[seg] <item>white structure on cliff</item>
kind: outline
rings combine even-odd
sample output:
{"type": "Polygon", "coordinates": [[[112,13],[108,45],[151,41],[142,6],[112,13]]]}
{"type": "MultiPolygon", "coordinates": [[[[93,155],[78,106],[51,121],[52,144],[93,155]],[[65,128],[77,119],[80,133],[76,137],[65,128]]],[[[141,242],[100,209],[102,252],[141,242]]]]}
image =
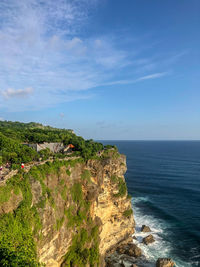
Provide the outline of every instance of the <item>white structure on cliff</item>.
{"type": "Polygon", "coordinates": [[[51,143],[43,142],[45,143],[37,144],[23,144],[26,145],[32,148],[38,152],[41,150],[45,149],[49,148],[47,149],[50,149],[51,152],[55,153],[62,152],[65,148],[64,144],[62,143],[51,143]]]}

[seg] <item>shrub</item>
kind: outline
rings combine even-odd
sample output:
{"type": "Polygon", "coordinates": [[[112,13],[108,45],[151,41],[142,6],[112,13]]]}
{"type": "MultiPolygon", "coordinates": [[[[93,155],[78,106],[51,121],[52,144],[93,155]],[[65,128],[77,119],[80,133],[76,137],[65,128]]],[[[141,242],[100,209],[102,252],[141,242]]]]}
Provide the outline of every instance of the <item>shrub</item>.
{"type": "Polygon", "coordinates": [[[83,180],[87,180],[88,182],[92,181],[90,179],[91,175],[90,171],[85,169],[82,174],[81,177],[83,180]]]}
{"type": "Polygon", "coordinates": [[[133,214],[133,210],[131,209],[127,209],[129,210],[125,210],[123,213],[123,216],[128,217],[132,215],[133,214]]]}
{"type": "Polygon", "coordinates": [[[82,204],[83,198],[82,187],[80,183],[75,183],[72,187],[71,189],[71,193],[73,201],[80,205],[82,204]]]}
{"type": "Polygon", "coordinates": [[[119,179],[116,175],[112,175],[110,179],[113,183],[117,183],[119,179]]]}
{"type": "Polygon", "coordinates": [[[66,173],[69,177],[71,174],[70,170],[68,169],[67,168],[66,173]]]}
{"type": "Polygon", "coordinates": [[[125,196],[127,192],[127,188],[126,183],[121,179],[123,178],[119,178],[118,181],[118,193],[113,195],[115,196],[113,197],[121,197],[125,196]]]}

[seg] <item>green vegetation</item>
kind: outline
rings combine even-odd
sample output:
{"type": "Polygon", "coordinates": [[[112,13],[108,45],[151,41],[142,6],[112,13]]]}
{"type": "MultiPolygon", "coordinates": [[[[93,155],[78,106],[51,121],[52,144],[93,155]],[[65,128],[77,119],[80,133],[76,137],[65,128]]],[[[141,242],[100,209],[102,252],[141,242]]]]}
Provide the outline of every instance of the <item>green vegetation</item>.
{"type": "MultiPolygon", "coordinates": [[[[37,152],[27,146],[24,146],[17,140],[12,139],[5,136],[0,132],[0,152],[2,159],[3,163],[9,162],[13,164],[24,162],[25,163],[32,161],[38,160],[39,158],[39,156],[37,152]]],[[[0,130],[1,132],[1,128],[0,130]]]]}
{"type": "Polygon", "coordinates": [[[110,179],[113,183],[117,183],[119,179],[116,175],[112,175],[110,179]]]}
{"type": "Polygon", "coordinates": [[[90,182],[91,182],[90,177],[91,179],[91,174],[89,170],[85,169],[82,174],[81,177],[82,179],[87,181],[90,182]]]}
{"type": "Polygon", "coordinates": [[[68,169],[67,168],[66,172],[69,177],[71,174],[70,170],[68,169]]]}
{"type": "MultiPolygon", "coordinates": [[[[65,267],[78,266],[83,267],[90,263],[91,267],[99,264],[99,231],[98,226],[94,224],[90,215],[89,208],[90,210],[90,203],[84,199],[82,189],[81,183],[76,183],[72,186],[71,190],[71,196],[74,204],[69,207],[65,212],[67,219],[68,223],[68,227],[75,227],[77,234],[73,236],[72,244],[65,256],[64,265],[65,267]]],[[[90,177],[89,171],[82,173],[83,176],[82,179],[86,179],[90,177]]]]}
{"type": "MultiPolygon", "coordinates": [[[[74,151],[74,155],[83,157],[86,160],[95,156],[97,152],[103,149],[103,145],[92,140],[85,140],[81,137],[74,134],[72,130],[60,129],[50,127],[35,123],[25,123],[5,121],[0,121],[0,155],[2,158],[3,163],[9,162],[12,164],[18,164],[22,162],[26,163],[29,162],[39,160],[40,157],[44,160],[49,158],[53,154],[47,149],[41,150],[38,154],[34,149],[27,146],[23,145],[23,143],[32,143],[55,142],[61,142],[65,145],[72,144],[75,146],[74,151]]],[[[58,153],[53,156],[61,158],[65,157],[65,155],[61,153],[58,153]]]]}
{"type": "Polygon", "coordinates": [[[133,210],[131,209],[127,209],[129,210],[125,210],[123,213],[123,216],[128,217],[132,215],[133,214],[133,210]]]}
{"type": "Polygon", "coordinates": [[[57,219],[56,222],[56,227],[57,231],[61,228],[64,222],[64,217],[60,218],[62,219],[57,219]]]}
{"type": "Polygon", "coordinates": [[[115,176],[117,175],[112,175],[110,179],[113,182],[111,183],[117,184],[118,193],[112,195],[115,197],[122,197],[126,195],[127,193],[127,187],[125,182],[122,178],[115,176]]]}
{"type": "MultiPolygon", "coordinates": [[[[115,184],[117,184],[118,193],[112,195],[115,197],[124,197],[127,193],[127,187],[125,181],[121,178],[115,175],[112,175],[110,178],[111,182],[115,184]]],[[[131,198],[132,197],[128,195],[127,198],[131,198]]]]}
{"type": "Polygon", "coordinates": [[[127,196],[127,199],[132,199],[132,197],[129,193],[127,196]]]}
{"type": "MultiPolygon", "coordinates": [[[[59,171],[62,166],[68,167],[68,163],[65,161],[56,161],[52,162],[48,162],[42,165],[32,167],[28,174],[21,170],[18,174],[9,179],[4,186],[0,186],[0,205],[8,201],[13,193],[17,195],[22,194],[23,199],[15,211],[0,216],[0,266],[34,266],[32,267],[40,266],[37,259],[35,238],[40,239],[42,238],[41,232],[42,224],[38,211],[38,209],[43,209],[47,202],[56,209],[55,202],[51,190],[46,186],[45,181],[46,177],[51,173],[58,175],[59,171]],[[30,185],[30,180],[33,179],[37,180],[40,182],[42,190],[42,195],[39,201],[36,205],[32,205],[32,195],[30,185]]],[[[64,222],[64,217],[56,220],[56,229],[59,230],[64,222]]],[[[59,193],[65,196],[67,188],[63,183],[62,179],[59,186],[64,190],[59,193]]]]}
{"type": "Polygon", "coordinates": [[[47,160],[49,157],[53,155],[53,154],[50,150],[49,148],[45,148],[47,149],[40,150],[38,153],[39,157],[43,160],[47,160]]]}
{"type": "Polygon", "coordinates": [[[93,226],[92,228],[92,220],[89,216],[89,214],[85,213],[83,217],[81,218],[78,214],[74,216],[72,214],[70,215],[73,222],[74,223],[68,226],[74,226],[74,224],[77,228],[78,233],[73,237],[72,244],[67,253],[65,257],[64,266],[68,267],[71,266],[86,266],[87,263],[90,263],[90,266],[94,266],[94,265],[99,263],[99,231],[98,226],[93,226]],[[83,225],[87,225],[87,229],[83,227],[85,226],[83,225]]]}
{"type": "MultiPolygon", "coordinates": [[[[87,160],[97,158],[101,160],[111,157],[116,158],[119,156],[116,147],[110,146],[106,146],[102,154],[98,156],[96,153],[104,149],[103,145],[92,140],[85,140],[81,137],[75,135],[71,130],[59,129],[54,128],[35,123],[28,123],[28,124],[16,122],[0,121],[0,165],[7,162],[11,163],[12,168],[19,168],[18,174],[9,179],[4,186],[0,186],[0,205],[2,205],[10,199],[13,194],[20,196],[22,200],[17,208],[12,212],[6,214],[0,215],[0,266],[41,266],[38,261],[35,240],[40,240],[43,238],[41,230],[42,228],[42,222],[40,216],[41,209],[44,209],[47,204],[52,206],[56,214],[58,214],[58,208],[56,205],[55,196],[60,195],[64,201],[71,201],[70,207],[65,210],[63,215],[59,215],[53,227],[57,232],[62,227],[72,228],[75,234],[70,248],[68,252],[65,256],[65,266],[86,266],[88,263],[91,267],[99,264],[99,228],[95,224],[90,215],[90,202],[85,199],[82,188],[87,182],[92,183],[91,178],[91,174],[89,170],[84,170],[79,181],[77,180],[69,189],[66,185],[66,181],[61,178],[61,171],[66,173],[70,181],[71,170],[77,164],[81,164],[87,160]],[[41,143],[43,142],[61,142],[65,145],[72,144],[75,146],[72,156],[79,156],[79,158],[73,159],[67,161],[61,159],[66,156],[61,153],[54,154],[48,149],[41,150],[38,154],[34,149],[22,144],[24,143],[41,143]],[[32,196],[30,182],[35,179],[40,183],[42,191],[37,203],[33,205],[32,200],[32,196]],[[48,161],[44,164],[36,165],[27,173],[20,169],[20,162],[26,163],[34,161],[46,160],[51,157],[53,161],[48,161]],[[46,178],[51,174],[56,175],[59,181],[55,187],[51,189],[47,186],[46,178]]],[[[120,177],[112,176],[111,181],[117,185],[119,191],[115,196],[124,196],[126,193],[126,184],[120,177]]]]}
{"type": "Polygon", "coordinates": [[[92,244],[89,249],[88,246],[89,241],[91,244],[91,239],[89,236],[88,230],[84,229],[86,228],[80,228],[78,234],[73,237],[72,244],[68,252],[65,257],[64,267],[68,267],[75,266],[84,267],[89,263],[91,267],[99,263],[99,236],[98,229],[92,237],[92,244]]]}
{"type": "Polygon", "coordinates": [[[102,159],[112,158],[111,157],[114,159],[115,159],[119,158],[120,154],[119,154],[116,146],[106,145],[105,147],[104,145],[104,150],[100,157],[102,159]]]}
{"type": "Polygon", "coordinates": [[[116,197],[121,197],[125,196],[127,192],[127,188],[126,183],[121,179],[123,178],[119,178],[118,181],[118,193],[113,195],[116,197]]]}
{"type": "Polygon", "coordinates": [[[8,200],[12,189],[20,189],[23,195],[23,199],[18,207],[14,213],[10,213],[4,214],[0,216],[0,266],[40,266],[37,260],[36,249],[34,238],[34,234],[38,233],[41,228],[41,223],[36,207],[34,206],[31,207],[32,200],[32,196],[28,179],[28,175],[22,173],[15,176],[8,181],[5,187],[5,191],[1,186],[1,203],[8,200]],[[6,192],[6,197],[2,198],[2,194],[6,192]]]}

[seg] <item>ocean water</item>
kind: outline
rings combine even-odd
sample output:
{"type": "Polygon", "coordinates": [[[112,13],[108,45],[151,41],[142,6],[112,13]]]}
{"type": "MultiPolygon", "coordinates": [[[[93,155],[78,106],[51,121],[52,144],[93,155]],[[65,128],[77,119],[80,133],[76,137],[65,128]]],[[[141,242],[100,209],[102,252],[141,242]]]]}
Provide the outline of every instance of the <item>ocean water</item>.
{"type": "Polygon", "coordinates": [[[171,257],[175,262],[177,267],[187,267],[200,266],[200,141],[103,141],[104,144],[112,144],[117,145],[119,151],[127,156],[127,165],[128,169],[125,175],[127,183],[129,194],[131,194],[135,220],[136,220],[136,235],[137,239],[136,243],[142,248],[147,259],[151,262],[155,261],[159,257],[171,257]],[[141,234],[140,229],[143,224],[149,225],[156,240],[152,245],[146,246],[141,243],[142,238],[148,234],[141,234]]]}

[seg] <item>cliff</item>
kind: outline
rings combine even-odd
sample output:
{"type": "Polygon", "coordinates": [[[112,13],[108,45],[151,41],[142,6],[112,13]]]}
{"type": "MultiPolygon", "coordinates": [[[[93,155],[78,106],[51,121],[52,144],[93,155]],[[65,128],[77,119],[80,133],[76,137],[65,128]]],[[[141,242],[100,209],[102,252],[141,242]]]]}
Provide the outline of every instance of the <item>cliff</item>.
{"type": "Polygon", "coordinates": [[[131,235],[134,230],[134,222],[130,200],[127,196],[126,184],[124,178],[124,174],[126,170],[126,159],[124,155],[120,155],[116,150],[107,150],[98,157],[85,161],[80,158],[72,160],[68,160],[49,162],[39,166],[33,166],[27,174],[22,171],[7,181],[6,185],[0,187],[0,227],[1,231],[0,240],[0,255],[8,266],[11,260],[9,255],[15,258],[16,266],[40,266],[39,262],[44,263],[47,267],[62,266],[104,266],[104,259],[106,252],[131,235]]]}

